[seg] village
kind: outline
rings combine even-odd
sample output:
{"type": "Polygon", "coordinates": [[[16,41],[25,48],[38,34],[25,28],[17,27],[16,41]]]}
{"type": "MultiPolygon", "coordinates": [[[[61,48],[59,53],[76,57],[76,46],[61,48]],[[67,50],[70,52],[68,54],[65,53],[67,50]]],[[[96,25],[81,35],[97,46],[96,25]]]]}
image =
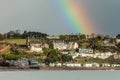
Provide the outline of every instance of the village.
{"type": "Polygon", "coordinates": [[[85,35],[81,34],[77,35],[70,34],[72,35],[66,35],[54,36],[44,35],[41,33],[39,34],[38,32],[37,34],[34,32],[26,32],[22,34],[16,36],[20,38],[15,38],[14,34],[15,35],[19,33],[8,32],[10,33],[4,34],[5,38],[6,39],[1,40],[0,43],[0,65],[1,69],[2,67],[28,69],[55,69],[53,68],[62,69],[106,69],[120,69],[120,35],[119,33],[116,37],[112,38],[107,35],[107,36],[93,34],[89,35],[85,35]],[[17,43],[22,41],[20,35],[23,35],[24,43],[17,43]],[[11,40],[12,41],[7,41],[7,39],[11,40]],[[34,33],[36,34],[33,35],[33,33],[34,33]],[[16,41],[12,40],[15,39],[16,41]]]}

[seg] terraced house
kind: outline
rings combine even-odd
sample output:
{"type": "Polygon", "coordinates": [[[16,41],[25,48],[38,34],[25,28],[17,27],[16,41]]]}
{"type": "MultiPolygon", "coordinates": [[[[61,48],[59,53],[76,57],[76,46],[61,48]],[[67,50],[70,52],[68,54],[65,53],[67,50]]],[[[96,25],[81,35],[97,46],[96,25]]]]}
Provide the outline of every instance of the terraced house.
{"type": "Polygon", "coordinates": [[[77,49],[78,47],[78,43],[76,42],[71,42],[59,41],[53,41],[53,45],[54,49],[62,50],[66,50],[77,49]]]}

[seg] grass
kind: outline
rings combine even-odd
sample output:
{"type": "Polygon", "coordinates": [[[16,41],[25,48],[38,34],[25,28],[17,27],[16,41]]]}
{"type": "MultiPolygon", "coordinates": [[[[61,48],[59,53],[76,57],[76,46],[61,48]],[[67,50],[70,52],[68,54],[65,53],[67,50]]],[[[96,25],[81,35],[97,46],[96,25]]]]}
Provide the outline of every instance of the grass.
{"type": "Polygon", "coordinates": [[[5,39],[4,41],[8,43],[15,43],[19,45],[23,45],[26,44],[26,39],[5,39]]]}

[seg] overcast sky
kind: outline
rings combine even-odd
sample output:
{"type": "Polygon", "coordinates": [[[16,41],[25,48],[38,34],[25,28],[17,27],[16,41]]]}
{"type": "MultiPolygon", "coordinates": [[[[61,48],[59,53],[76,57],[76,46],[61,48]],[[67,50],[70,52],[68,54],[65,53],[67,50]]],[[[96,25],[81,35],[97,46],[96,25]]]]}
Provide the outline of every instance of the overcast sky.
{"type": "MultiPolygon", "coordinates": [[[[53,1],[55,0],[0,0],[0,33],[4,33],[9,31],[10,30],[14,30],[18,29],[23,30],[28,30],[34,31],[45,32],[49,34],[62,34],[69,33],[69,31],[68,30],[64,30],[66,29],[61,22],[54,7],[54,3],[55,4],[53,1]]],[[[96,29],[100,29],[97,31],[99,31],[98,33],[106,34],[115,35],[119,33],[120,33],[120,0],[83,0],[84,5],[89,11],[91,18],[93,21],[93,22],[97,24],[96,29]]]]}

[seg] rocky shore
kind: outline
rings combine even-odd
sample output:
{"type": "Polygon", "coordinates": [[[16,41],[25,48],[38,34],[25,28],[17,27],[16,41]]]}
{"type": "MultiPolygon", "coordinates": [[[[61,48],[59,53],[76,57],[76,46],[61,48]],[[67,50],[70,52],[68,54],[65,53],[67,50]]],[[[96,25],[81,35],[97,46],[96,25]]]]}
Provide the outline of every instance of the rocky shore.
{"type": "Polygon", "coordinates": [[[23,71],[36,70],[40,70],[44,71],[48,70],[52,71],[57,70],[55,71],[59,70],[57,71],[62,70],[69,70],[67,71],[76,70],[120,70],[120,67],[112,68],[114,67],[101,67],[97,68],[93,67],[91,68],[81,67],[79,68],[75,67],[77,68],[73,67],[47,67],[33,68],[27,68],[13,67],[0,67],[0,71],[23,71]]]}
{"type": "Polygon", "coordinates": [[[98,67],[100,68],[93,67],[89,68],[83,67],[76,68],[78,67],[45,67],[47,68],[41,67],[40,70],[120,70],[120,67],[112,68],[114,67],[98,67]]]}

